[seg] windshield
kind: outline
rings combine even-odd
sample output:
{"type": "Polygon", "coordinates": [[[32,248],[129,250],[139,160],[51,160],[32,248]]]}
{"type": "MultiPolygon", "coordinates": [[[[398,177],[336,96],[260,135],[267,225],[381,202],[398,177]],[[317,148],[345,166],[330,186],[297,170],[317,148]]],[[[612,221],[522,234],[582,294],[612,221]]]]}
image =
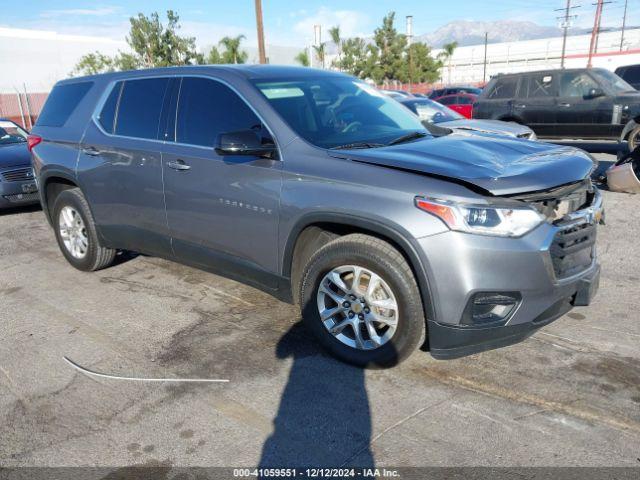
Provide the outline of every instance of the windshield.
{"type": "Polygon", "coordinates": [[[337,148],[344,146],[360,145],[364,148],[386,145],[401,137],[417,132],[428,133],[417,118],[402,105],[365,83],[349,78],[320,78],[280,82],[255,82],[257,87],[274,108],[299,135],[312,144],[324,148],[337,148]]]}
{"type": "Polygon", "coordinates": [[[466,118],[464,116],[452,110],[445,106],[433,101],[425,100],[410,102],[413,104],[415,111],[421,120],[436,124],[439,123],[457,120],[466,118]]]}
{"type": "Polygon", "coordinates": [[[633,87],[617,75],[607,70],[601,69],[593,70],[591,72],[596,78],[604,89],[614,94],[617,94],[626,92],[635,91],[633,87]]]}
{"type": "Polygon", "coordinates": [[[27,132],[12,122],[0,120],[0,145],[3,145],[19,143],[23,143],[27,141],[27,132]]]}

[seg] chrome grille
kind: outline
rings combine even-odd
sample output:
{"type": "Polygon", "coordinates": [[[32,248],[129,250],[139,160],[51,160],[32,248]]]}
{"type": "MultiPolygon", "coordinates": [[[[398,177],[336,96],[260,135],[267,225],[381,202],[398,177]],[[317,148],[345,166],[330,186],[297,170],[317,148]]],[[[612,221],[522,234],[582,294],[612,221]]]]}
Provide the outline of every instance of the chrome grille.
{"type": "Polygon", "coordinates": [[[0,174],[4,181],[10,182],[25,181],[34,180],[33,172],[32,168],[28,167],[29,168],[23,168],[12,170],[5,171],[0,174]]]}

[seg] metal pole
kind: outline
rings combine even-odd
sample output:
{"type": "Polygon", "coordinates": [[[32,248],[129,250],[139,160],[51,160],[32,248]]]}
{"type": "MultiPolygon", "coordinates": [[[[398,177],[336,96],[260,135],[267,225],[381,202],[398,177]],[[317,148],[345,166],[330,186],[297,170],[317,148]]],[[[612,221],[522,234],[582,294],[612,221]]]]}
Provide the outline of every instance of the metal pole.
{"type": "Polygon", "coordinates": [[[587,68],[592,68],[592,59],[595,52],[598,34],[599,33],[602,13],[603,4],[603,0],[598,0],[595,16],[591,39],[588,59],[587,68]]]}
{"type": "Polygon", "coordinates": [[[23,110],[21,97],[20,93],[18,89],[14,87],[15,88],[17,97],[19,109],[21,117],[22,123],[23,128],[27,129],[27,127],[25,121],[24,111],[23,110]]]}
{"type": "Polygon", "coordinates": [[[29,130],[33,129],[33,123],[31,109],[29,98],[26,87],[26,83],[23,83],[25,102],[29,123],[29,130]]]}
{"type": "Polygon", "coordinates": [[[568,32],[569,23],[569,13],[571,6],[571,0],[567,0],[563,28],[563,38],[561,58],[561,68],[564,68],[565,64],[566,45],[568,32]]]}
{"type": "Polygon", "coordinates": [[[487,65],[487,60],[488,40],[488,32],[485,32],[484,53],[484,58],[483,79],[483,83],[487,82],[486,81],[487,65]]]}
{"type": "Polygon", "coordinates": [[[621,32],[620,51],[624,50],[623,49],[624,40],[626,24],[627,10],[628,4],[628,0],[625,0],[624,10],[622,26],[621,32]]]}
{"type": "Polygon", "coordinates": [[[255,0],[255,7],[257,30],[258,41],[259,59],[259,64],[267,64],[264,38],[263,18],[261,0],[255,0]]]}
{"type": "Polygon", "coordinates": [[[408,74],[409,83],[408,90],[411,94],[412,90],[413,68],[411,48],[412,44],[413,30],[412,25],[413,17],[409,14],[406,18],[406,32],[408,44],[408,52],[409,68],[408,74]]]}

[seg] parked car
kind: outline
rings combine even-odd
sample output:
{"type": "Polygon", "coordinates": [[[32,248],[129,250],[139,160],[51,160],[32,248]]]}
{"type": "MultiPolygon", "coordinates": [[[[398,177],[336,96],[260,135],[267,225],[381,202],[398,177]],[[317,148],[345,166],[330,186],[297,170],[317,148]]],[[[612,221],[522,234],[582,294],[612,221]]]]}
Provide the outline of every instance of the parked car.
{"type": "Polygon", "coordinates": [[[28,133],[12,121],[5,119],[0,119],[0,209],[39,203],[39,198],[33,172],[27,139],[28,133]]]}
{"type": "Polygon", "coordinates": [[[630,65],[628,66],[623,66],[616,69],[614,73],[620,77],[633,87],[636,90],[640,88],[640,65],[630,65]]]}
{"type": "Polygon", "coordinates": [[[532,140],[536,140],[535,134],[529,127],[512,122],[506,122],[494,120],[481,120],[469,119],[445,106],[427,98],[401,99],[400,101],[403,105],[416,114],[417,114],[424,124],[436,125],[450,129],[454,131],[472,131],[495,134],[506,135],[518,138],[532,140]]]}
{"type": "Polygon", "coordinates": [[[114,73],[60,81],[51,92],[31,136],[33,161],[41,187],[42,203],[64,257],[76,268],[87,272],[111,266],[118,250],[130,250],[166,258],[238,279],[300,305],[304,322],[322,345],[336,357],[356,365],[389,367],[408,357],[427,338],[431,354],[437,358],[453,358],[518,342],[577,305],[588,305],[598,288],[599,266],[595,250],[596,223],[601,211],[601,196],[589,180],[594,163],[588,153],[572,148],[495,136],[471,135],[431,136],[412,112],[365,83],[342,73],[293,67],[245,66],[178,67],[114,73]]]}
{"type": "Polygon", "coordinates": [[[605,69],[586,69],[549,70],[498,76],[492,80],[474,106],[474,118],[513,121],[529,126],[540,137],[550,138],[628,140],[632,150],[638,145],[640,110],[640,93],[615,74],[605,69]]]}
{"type": "Polygon", "coordinates": [[[477,98],[476,95],[464,93],[459,93],[436,98],[434,100],[439,103],[462,115],[466,118],[471,119],[473,116],[473,105],[477,98]]]}
{"type": "Polygon", "coordinates": [[[429,95],[429,98],[434,99],[441,97],[463,93],[467,93],[475,95],[481,95],[482,89],[477,87],[465,86],[457,86],[455,87],[451,87],[436,89],[432,90],[429,95]]]}

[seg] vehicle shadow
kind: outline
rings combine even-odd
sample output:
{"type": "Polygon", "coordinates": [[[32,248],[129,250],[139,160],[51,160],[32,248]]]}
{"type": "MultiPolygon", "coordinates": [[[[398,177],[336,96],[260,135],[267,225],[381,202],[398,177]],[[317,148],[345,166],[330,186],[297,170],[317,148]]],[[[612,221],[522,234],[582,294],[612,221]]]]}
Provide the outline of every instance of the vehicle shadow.
{"type": "Polygon", "coordinates": [[[12,207],[4,209],[0,209],[0,217],[13,215],[17,215],[36,212],[42,210],[40,204],[12,207]]]}
{"type": "Polygon", "coordinates": [[[297,468],[312,467],[316,468],[341,467],[367,468],[374,467],[374,459],[370,450],[371,432],[371,413],[365,383],[365,370],[341,363],[321,353],[318,346],[299,322],[291,328],[279,341],[276,348],[277,359],[293,358],[293,362],[274,423],[274,431],[264,444],[259,466],[263,468],[284,466],[297,468]]]}

